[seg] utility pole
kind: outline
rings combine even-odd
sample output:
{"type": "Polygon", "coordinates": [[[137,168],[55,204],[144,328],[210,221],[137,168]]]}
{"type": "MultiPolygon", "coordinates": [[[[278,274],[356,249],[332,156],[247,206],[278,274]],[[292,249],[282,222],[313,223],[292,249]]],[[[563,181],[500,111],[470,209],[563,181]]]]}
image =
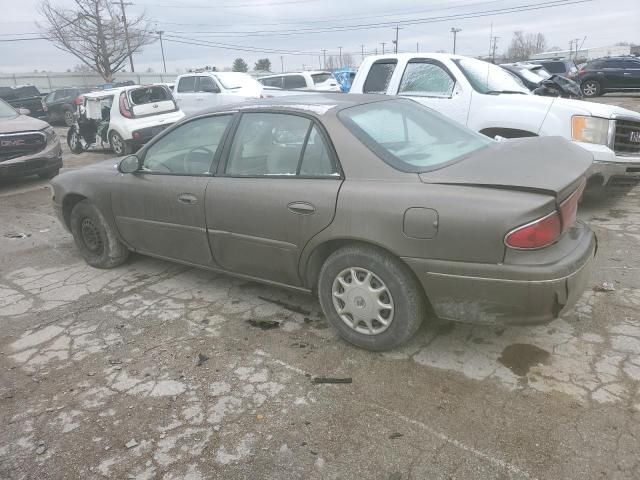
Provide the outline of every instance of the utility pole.
{"type": "Polygon", "coordinates": [[[575,41],[575,55],[574,59],[578,60],[577,59],[578,57],[579,43],[580,39],[578,38],[576,38],[575,41]]]}
{"type": "Polygon", "coordinates": [[[569,43],[569,58],[570,60],[573,54],[573,46],[574,40],[570,40],[569,43]]]}
{"type": "Polygon", "coordinates": [[[342,46],[339,46],[339,64],[340,68],[342,68],[342,46]]]}
{"type": "Polygon", "coordinates": [[[416,53],[419,53],[419,44],[420,43],[416,42],[416,53]]]}
{"type": "Polygon", "coordinates": [[[456,47],[457,33],[461,32],[463,30],[460,28],[452,27],[450,31],[453,33],[453,54],[456,54],[456,47]]]}
{"type": "Polygon", "coordinates": [[[361,57],[363,61],[364,59],[364,46],[362,43],[361,48],[361,57]]]}
{"type": "Polygon", "coordinates": [[[129,36],[128,30],[128,26],[126,17],[125,6],[134,5],[130,2],[124,2],[124,0],[119,0],[119,2],[112,2],[112,4],[121,6],[123,23],[124,25],[125,37],[130,64],[132,74],[134,71],[134,66],[133,62],[129,36]]]}
{"type": "Polygon", "coordinates": [[[497,48],[497,40],[501,37],[495,36],[492,37],[493,42],[492,51],[492,63],[495,63],[495,56],[497,48]]]}
{"type": "Polygon", "coordinates": [[[322,69],[321,57],[322,56],[318,55],[319,67],[319,69],[322,69]]]}
{"type": "Polygon", "coordinates": [[[167,73],[166,66],[165,57],[164,52],[162,38],[162,34],[165,32],[163,31],[156,31],[155,34],[156,32],[159,36],[160,43],[162,56],[164,73],[167,73]]]}
{"type": "Polygon", "coordinates": [[[323,57],[323,67],[326,71],[327,68],[326,55],[327,50],[326,49],[322,49],[323,57]]]}
{"type": "Polygon", "coordinates": [[[398,40],[400,27],[398,26],[395,27],[396,33],[395,40],[393,41],[394,47],[394,53],[398,54],[398,40]]]}
{"type": "Polygon", "coordinates": [[[381,43],[382,47],[382,53],[384,56],[385,52],[385,48],[386,42],[383,42],[381,43]]]}
{"type": "Polygon", "coordinates": [[[284,69],[283,56],[280,56],[281,62],[281,73],[284,73],[284,69]]]}

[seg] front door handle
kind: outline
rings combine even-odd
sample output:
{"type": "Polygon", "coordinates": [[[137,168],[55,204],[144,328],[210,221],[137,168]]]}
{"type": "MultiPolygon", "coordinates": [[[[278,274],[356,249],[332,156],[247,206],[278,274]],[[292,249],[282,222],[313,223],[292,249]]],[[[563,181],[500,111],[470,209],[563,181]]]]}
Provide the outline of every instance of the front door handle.
{"type": "Polygon", "coordinates": [[[631,76],[631,73],[629,72],[624,72],[623,75],[627,76],[631,76]]]}
{"type": "Polygon", "coordinates": [[[178,196],[178,200],[182,203],[192,205],[197,203],[197,198],[195,195],[188,193],[183,193],[179,195],[178,196]]]}
{"type": "Polygon", "coordinates": [[[289,212],[290,211],[293,213],[298,214],[307,215],[315,213],[315,207],[307,202],[293,202],[288,205],[289,212]]]}

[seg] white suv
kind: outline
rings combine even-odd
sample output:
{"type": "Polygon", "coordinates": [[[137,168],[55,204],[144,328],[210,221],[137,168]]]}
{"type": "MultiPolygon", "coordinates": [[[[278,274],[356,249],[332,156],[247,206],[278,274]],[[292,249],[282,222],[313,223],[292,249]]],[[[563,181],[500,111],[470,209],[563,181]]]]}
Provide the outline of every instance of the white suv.
{"type": "Polygon", "coordinates": [[[298,89],[303,89],[336,92],[340,92],[340,86],[336,80],[330,72],[322,71],[306,71],[299,72],[265,76],[257,80],[266,87],[276,88],[289,90],[298,89]]]}

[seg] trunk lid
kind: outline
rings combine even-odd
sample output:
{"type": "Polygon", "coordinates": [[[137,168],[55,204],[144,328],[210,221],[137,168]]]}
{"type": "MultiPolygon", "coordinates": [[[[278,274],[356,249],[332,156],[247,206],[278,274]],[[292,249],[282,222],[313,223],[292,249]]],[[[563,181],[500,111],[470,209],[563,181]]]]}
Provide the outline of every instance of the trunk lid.
{"type": "Polygon", "coordinates": [[[154,115],[175,111],[177,108],[171,93],[167,88],[161,85],[154,85],[133,89],[128,91],[128,97],[134,117],[154,115]]]}
{"type": "Polygon", "coordinates": [[[437,170],[419,174],[421,181],[425,183],[464,185],[491,188],[538,192],[553,195],[558,201],[562,201],[572,193],[580,184],[593,161],[592,154],[562,137],[537,137],[508,140],[496,143],[489,147],[475,152],[458,162],[437,170]]]}

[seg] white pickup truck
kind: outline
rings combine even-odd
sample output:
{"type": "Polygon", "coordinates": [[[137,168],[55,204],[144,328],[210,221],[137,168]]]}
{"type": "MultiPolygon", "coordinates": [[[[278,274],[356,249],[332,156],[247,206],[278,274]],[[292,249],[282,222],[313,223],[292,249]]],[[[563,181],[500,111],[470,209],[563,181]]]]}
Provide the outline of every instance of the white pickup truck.
{"type": "Polygon", "coordinates": [[[228,104],[241,102],[247,99],[261,98],[263,86],[248,74],[239,72],[201,72],[184,74],[177,77],[173,95],[178,105],[183,112],[188,115],[210,108],[228,104]]]}
{"type": "Polygon", "coordinates": [[[640,178],[640,113],[609,105],[559,98],[533,95],[510,74],[496,65],[468,57],[446,54],[415,54],[375,55],[364,59],[353,82],[350,93],[371,93],[407,96],[475,130],[492,137],[562,136],[575,142],[592,153],[594,160],[589,177],[589,186],[605,185],[615,176],[640,178]]]}

